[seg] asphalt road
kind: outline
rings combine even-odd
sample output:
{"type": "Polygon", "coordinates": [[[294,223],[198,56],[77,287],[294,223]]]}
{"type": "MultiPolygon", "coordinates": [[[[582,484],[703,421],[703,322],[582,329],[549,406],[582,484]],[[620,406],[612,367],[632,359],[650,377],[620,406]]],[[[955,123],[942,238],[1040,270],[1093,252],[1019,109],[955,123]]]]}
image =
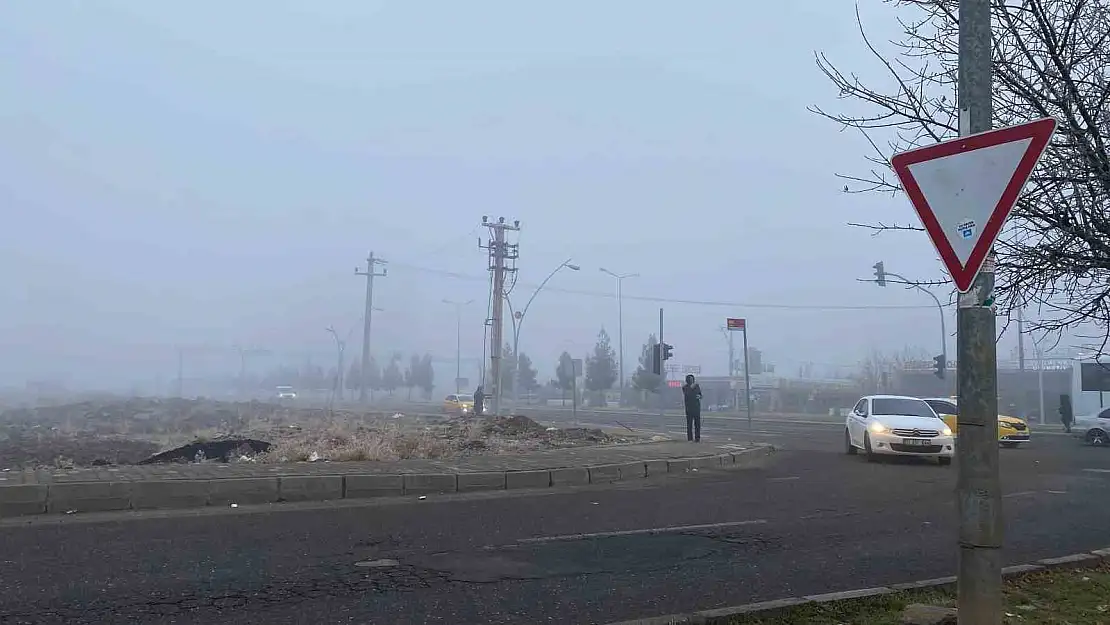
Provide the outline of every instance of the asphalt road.
{"type": "MultiPolygon", "coordinates": [[[[603,487],[385,500],[195,512],[60,516],[0,522],[0,623],[325,623],[597,623],[950,575],[956,562],[953,468],[922,462],[869,463],[841,452],[841,427],[828,420],[796,420],[757,424],[763,438],[782,447],[766,469],[690,474],[603,487]]],[[[1110,546],[1110,450],[1089,448],[1061,435],[1035,432],[1031,448],[1001,451],[1008,528],[1006,558],[1011,563],[1110,546]]],[[[741,438],[747,422],[706,419],[705,445],[720,446],[741,438]]]]}

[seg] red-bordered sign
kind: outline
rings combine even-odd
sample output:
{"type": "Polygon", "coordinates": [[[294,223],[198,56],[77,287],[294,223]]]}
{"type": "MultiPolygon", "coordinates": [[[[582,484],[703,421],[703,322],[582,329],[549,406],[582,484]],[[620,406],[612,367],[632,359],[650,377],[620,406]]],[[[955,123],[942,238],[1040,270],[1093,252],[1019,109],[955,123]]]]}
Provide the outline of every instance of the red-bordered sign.
{"type": "Polygon", "coordinates": [[[726,326],[729,331],[742,331],[746,329],[746,320],[742,318],[726,318],[726,326]]]}
{"type": "Polygon", "coordinates": [[[1051,117],[1027,123],[967,136],[893,155],[891,165],[959,291],[964,292],[969,290],[1028,179],[1048,144],[1057,124],[1051,117]]]}

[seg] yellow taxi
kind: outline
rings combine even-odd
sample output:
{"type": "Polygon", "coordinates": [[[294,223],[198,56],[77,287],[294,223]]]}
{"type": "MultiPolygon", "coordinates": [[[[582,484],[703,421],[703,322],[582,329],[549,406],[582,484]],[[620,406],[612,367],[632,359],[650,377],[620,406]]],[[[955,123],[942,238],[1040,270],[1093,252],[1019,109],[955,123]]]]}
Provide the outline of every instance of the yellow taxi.
{"type": "MultiPolygon", "coordinates": [[[[1030,441],[1030,430],[1026,421],[1020,418],[1004,415],[998,415],[998,438],[1001,445],[1009,448],[1013,448],[1030,441]]],[[[957,430],[957,417],[958,411],[956,398],[926,398],[925,400],[942,419],[955,434],[957,430]]]]}
{"type": "Polygon", "coordinates": [[[474,413],[474,407],[472,398],[466,395],[460,394],[451,394],[445,397],[443,408],[444,413],[456,415],[469,415],[474,413]]]}

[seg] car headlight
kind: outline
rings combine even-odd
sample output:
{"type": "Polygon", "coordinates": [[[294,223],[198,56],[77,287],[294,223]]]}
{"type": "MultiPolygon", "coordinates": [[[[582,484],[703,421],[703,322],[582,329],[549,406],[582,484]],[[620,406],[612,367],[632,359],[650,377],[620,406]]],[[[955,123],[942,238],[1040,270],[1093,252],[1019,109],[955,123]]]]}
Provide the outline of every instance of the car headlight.
{"type": "Polygon", "coordinates": [[[874,433],[884,433],[890,430],[886,426],[881,423],[877,421],[873,421],[868,428],[874,433]]]}
{"type": "Polygon", "coordinates": [[[952,436],[953,432],[952,432],[951,428],[946,425],[945,425],[942,430],[942,434],[945,436],[952,436]]]}

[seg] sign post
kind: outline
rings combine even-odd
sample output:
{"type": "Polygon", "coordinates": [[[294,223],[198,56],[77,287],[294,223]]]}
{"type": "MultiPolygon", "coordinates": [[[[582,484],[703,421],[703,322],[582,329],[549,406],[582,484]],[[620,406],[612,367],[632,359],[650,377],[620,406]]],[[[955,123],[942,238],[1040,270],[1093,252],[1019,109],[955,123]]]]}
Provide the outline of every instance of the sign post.
{"type": "Polygon", "coordinates": [[[742,318],[726,318],[726,326],[729,332],[739,331],[743,333],[744,370],[745,384],[745,398],[749,435],[752,433],[752,414],[751,393],[748,339],[746,327],[746,319],[742,318]]]}
{"type": "Polygon", "coordinates": [[[960,410],[957,419],[957,505],[959,516],[958,614],[961,622],[994,625],[1001,623],[1002,554],[1003,528],[997,435],[997,366],[993,245],[1051,137],[1057,123],[1051,117],[991,131],[990,3],[985,0],[960,0],[960,138],[893,155],[890,163],[959,292],[957,320],[957,391],[960,410]]]}

